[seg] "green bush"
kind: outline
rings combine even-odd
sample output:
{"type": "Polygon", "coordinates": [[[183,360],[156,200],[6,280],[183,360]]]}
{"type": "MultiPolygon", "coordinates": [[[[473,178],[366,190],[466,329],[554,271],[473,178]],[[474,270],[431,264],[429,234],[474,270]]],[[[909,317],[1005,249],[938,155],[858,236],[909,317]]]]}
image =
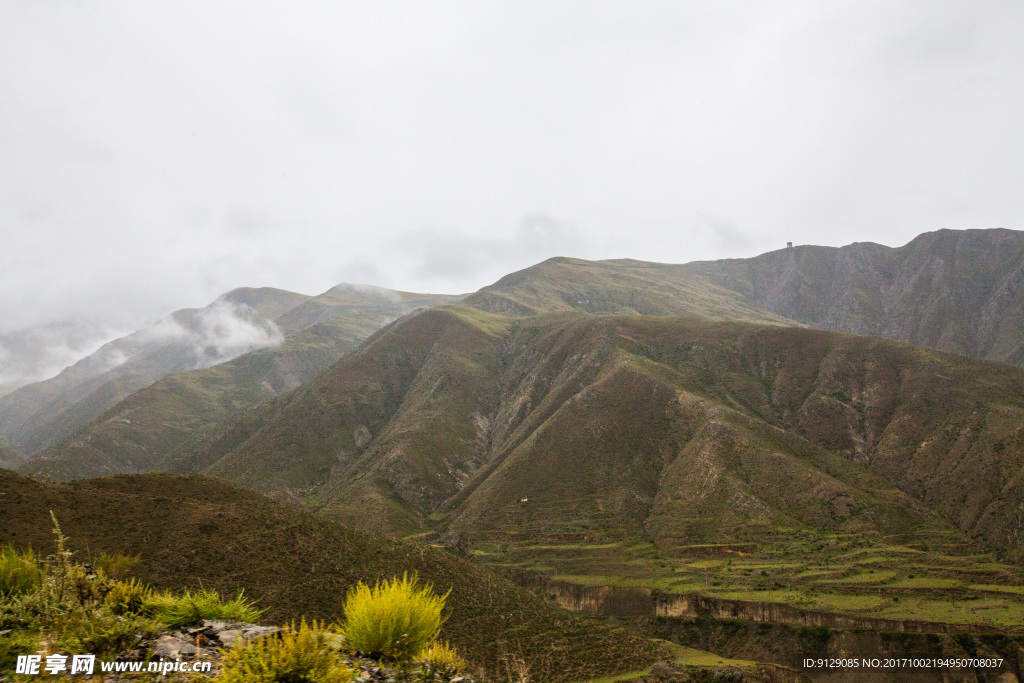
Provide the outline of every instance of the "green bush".
{"type": "Polygon", "coordinates": [[[177,595],[167,592],[149,594],[143,601],[141,613],[173,627],[189,625],[205,619],[225,619],[252,622],[257,621],[264,610],[257,609],[252,602],[246,600],[242,591],[232,600],[228,601],[223,600],[217,591],[203,589],[196,592],[187,591],[183,594],[177,595]]]}
{"type": "Polygon", "coordinates": [[[347,683],[354,679],[353,670],[346,665],[337,649],[332,645],[341,641],[340,633],[314,621],[308,627],[304,620],[297,629],[292,625],[279,633],[245,642],[239,639],[225,655],[217,681],[224,683],[347,683]]]}
{"type": "Polygon", "coordinates": [[[34,590],[40,584],[41,574],[38,559],[30,548],[22,553],[7,545],[2,545],[0,549],[0,596],[8,598],[34,590]]]}
{"type": "Polygon", "coordinates": [[[350,648],[375,657],[383,656],[402,661],[409,661],[436,639],[443,621],[441,613],[450,590],[441,596],[434,594],[432,584],[420,586],[416,575],[403,574],[401,579],[396,578],[377,584],[372,588],[361,582],[347,594],[345,605],[345,632],[350,648]]]}

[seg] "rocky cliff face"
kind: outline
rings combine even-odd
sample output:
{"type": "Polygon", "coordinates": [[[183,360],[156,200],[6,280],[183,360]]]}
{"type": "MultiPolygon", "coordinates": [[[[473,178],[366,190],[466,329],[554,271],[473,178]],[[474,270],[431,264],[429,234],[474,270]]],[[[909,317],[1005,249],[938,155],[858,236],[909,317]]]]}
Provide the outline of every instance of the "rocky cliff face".
{"type": "Polygon", "coordinates": [[[985,359],[1024,365],[1024,232],[998,229],[957,231],[945,230],[922,234],[904,247],[892,248],[870,243],[859,243],[840,248],[804,246],[775,251],[755,258],[688,264],[684,268],[740,295],[747,303],[770,312],[821,329],[884,337],[985,359]]]}

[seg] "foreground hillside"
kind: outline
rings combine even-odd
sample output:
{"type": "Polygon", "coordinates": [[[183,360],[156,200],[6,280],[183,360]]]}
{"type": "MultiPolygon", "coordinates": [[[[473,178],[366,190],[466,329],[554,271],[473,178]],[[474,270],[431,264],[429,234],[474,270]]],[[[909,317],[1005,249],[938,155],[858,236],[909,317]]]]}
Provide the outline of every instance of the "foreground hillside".
{"type": "Polygon", "coordinates": [[[626,631],[549,607],[526,591],[476,565],[439,550],[357,531],[273,502],[229,484],[207,478],[166,475],[120,476],[61,485],[44,483],[9,472],[0,472],[0,542],[47,552],[52,546],[48,510],[53,510],[81,557],[109,551],[140,555],[137,575],[161,588],[207,587],[229,594],[241,589],[267,611],[263,618],[271,623],[285,623],[300,616],[338,620],[346,589],[359,581],[374,582],[413,570],[440,589],[452,588],[449,617],[441,633],[471,659],[497,671],[501,661],[521,656],[542,680],[575,680],[649,665],[658,656],[653,644],[626,631]]]}

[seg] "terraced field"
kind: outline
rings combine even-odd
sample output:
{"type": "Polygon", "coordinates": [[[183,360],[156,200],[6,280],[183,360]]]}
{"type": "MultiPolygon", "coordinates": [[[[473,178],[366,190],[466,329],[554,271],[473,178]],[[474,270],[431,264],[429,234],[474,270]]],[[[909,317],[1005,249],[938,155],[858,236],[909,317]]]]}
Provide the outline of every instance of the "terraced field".
{"type": "Polygon", "coordinates": [[[697,594],[713,598],[786,605],[804,610],[899,620],[987,626],[1000,630],[1024,631],[1024,570],[1018,566],[1000,563],[991,554],[966,552],[958,543],[944,544],[941,537],[930,543],[902,545],[876,535],[837,534],[824,538],[794,531],[791,543],[766,546],[697,545],[677,548],[671,556],[646,543],[585,542],[485,541],[474,546],[470,553],[479,561],[512,574],[522,572],[537,573],[549,580],[592,587],[647,588],[666,594],[697,594]]]}

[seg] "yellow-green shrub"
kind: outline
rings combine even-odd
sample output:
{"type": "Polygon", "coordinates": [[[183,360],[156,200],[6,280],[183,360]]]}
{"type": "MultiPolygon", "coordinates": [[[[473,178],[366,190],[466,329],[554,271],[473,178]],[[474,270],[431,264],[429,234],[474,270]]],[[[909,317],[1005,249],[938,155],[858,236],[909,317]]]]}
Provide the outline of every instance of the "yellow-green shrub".
{"type": "Polygon", "coordinates": [[[448,642],[434,641],[423,650],[415,656],[415,661],[430,665],[431,671],[436,672],[449,676],[455,676],[465,668],[466,662],[458,654],[455,648],[449,646],[448,642]]]}
{"type": "Polygon", "coordinates": [[[332,647],[332,643],[340,640],[340,633],[314,621],[308,627],[304,619],[297,630],[293,624],[279,633],[245,642],[238,640],[226,654],[217,680],[223,683],[347,683],[355,678],[352,669],[346,665],[338,651],[332,647]]]}
{"type": "Polygon", "coordinates": [[[0,597],[10,597],[34,590],[39,584],[41,576],[38,560],[31,549],[20,553],[11,546],[3,545],[0,549],[0,597]]]}
{"type": "Polygon", "coordinates": [[[345,633],[350,648],[372,656],[384,656],[398,660],[408,661],[416,654],[424,650],[437,636],[443,622],[441,613],[450,590],[443,595],[435,595],[431,584],[420,586],[416,575],[403,574],[401,579],[396,578],[377,584],[372,588],[361,582],[347,593],[345,605],[345,633]]]}
{"type": "Polygon", "coordinates": [[[150,587],[137,581],[133,578],[128,581],[116,581],[110,586],[110,590],[105,599],[112,612],[117,615],[132,614],[139,614],[148,600],[152,597],[153,591],[150,587]]]}
{"type": "Polygon", "coordinates": [[[140,638],[154,635],[165,626],[159,622],[137,615],[118,616],[106,610],[99,609],[72,614],[57,621],[51,633],[58,651],[86,653],[101,655],[115,655],[130,649],[139,643],[140,638]]]}
{"type": "Polygon", "coordinates": [[[114,579],[121,579],[140,561],[140,557],[136,555],[132,556],[119,553],[108,553],[104,552],[93,560],[93,565],[95,569],[101,572],[107,577],[114,579]]]}
{"type": "Polygon", "coordinates": [[[40,648],[39,633],[14,632],[0,636],[0,671],[9,672],[14,670],[17,658],[20,655],[36,653],[40,648]]]}

